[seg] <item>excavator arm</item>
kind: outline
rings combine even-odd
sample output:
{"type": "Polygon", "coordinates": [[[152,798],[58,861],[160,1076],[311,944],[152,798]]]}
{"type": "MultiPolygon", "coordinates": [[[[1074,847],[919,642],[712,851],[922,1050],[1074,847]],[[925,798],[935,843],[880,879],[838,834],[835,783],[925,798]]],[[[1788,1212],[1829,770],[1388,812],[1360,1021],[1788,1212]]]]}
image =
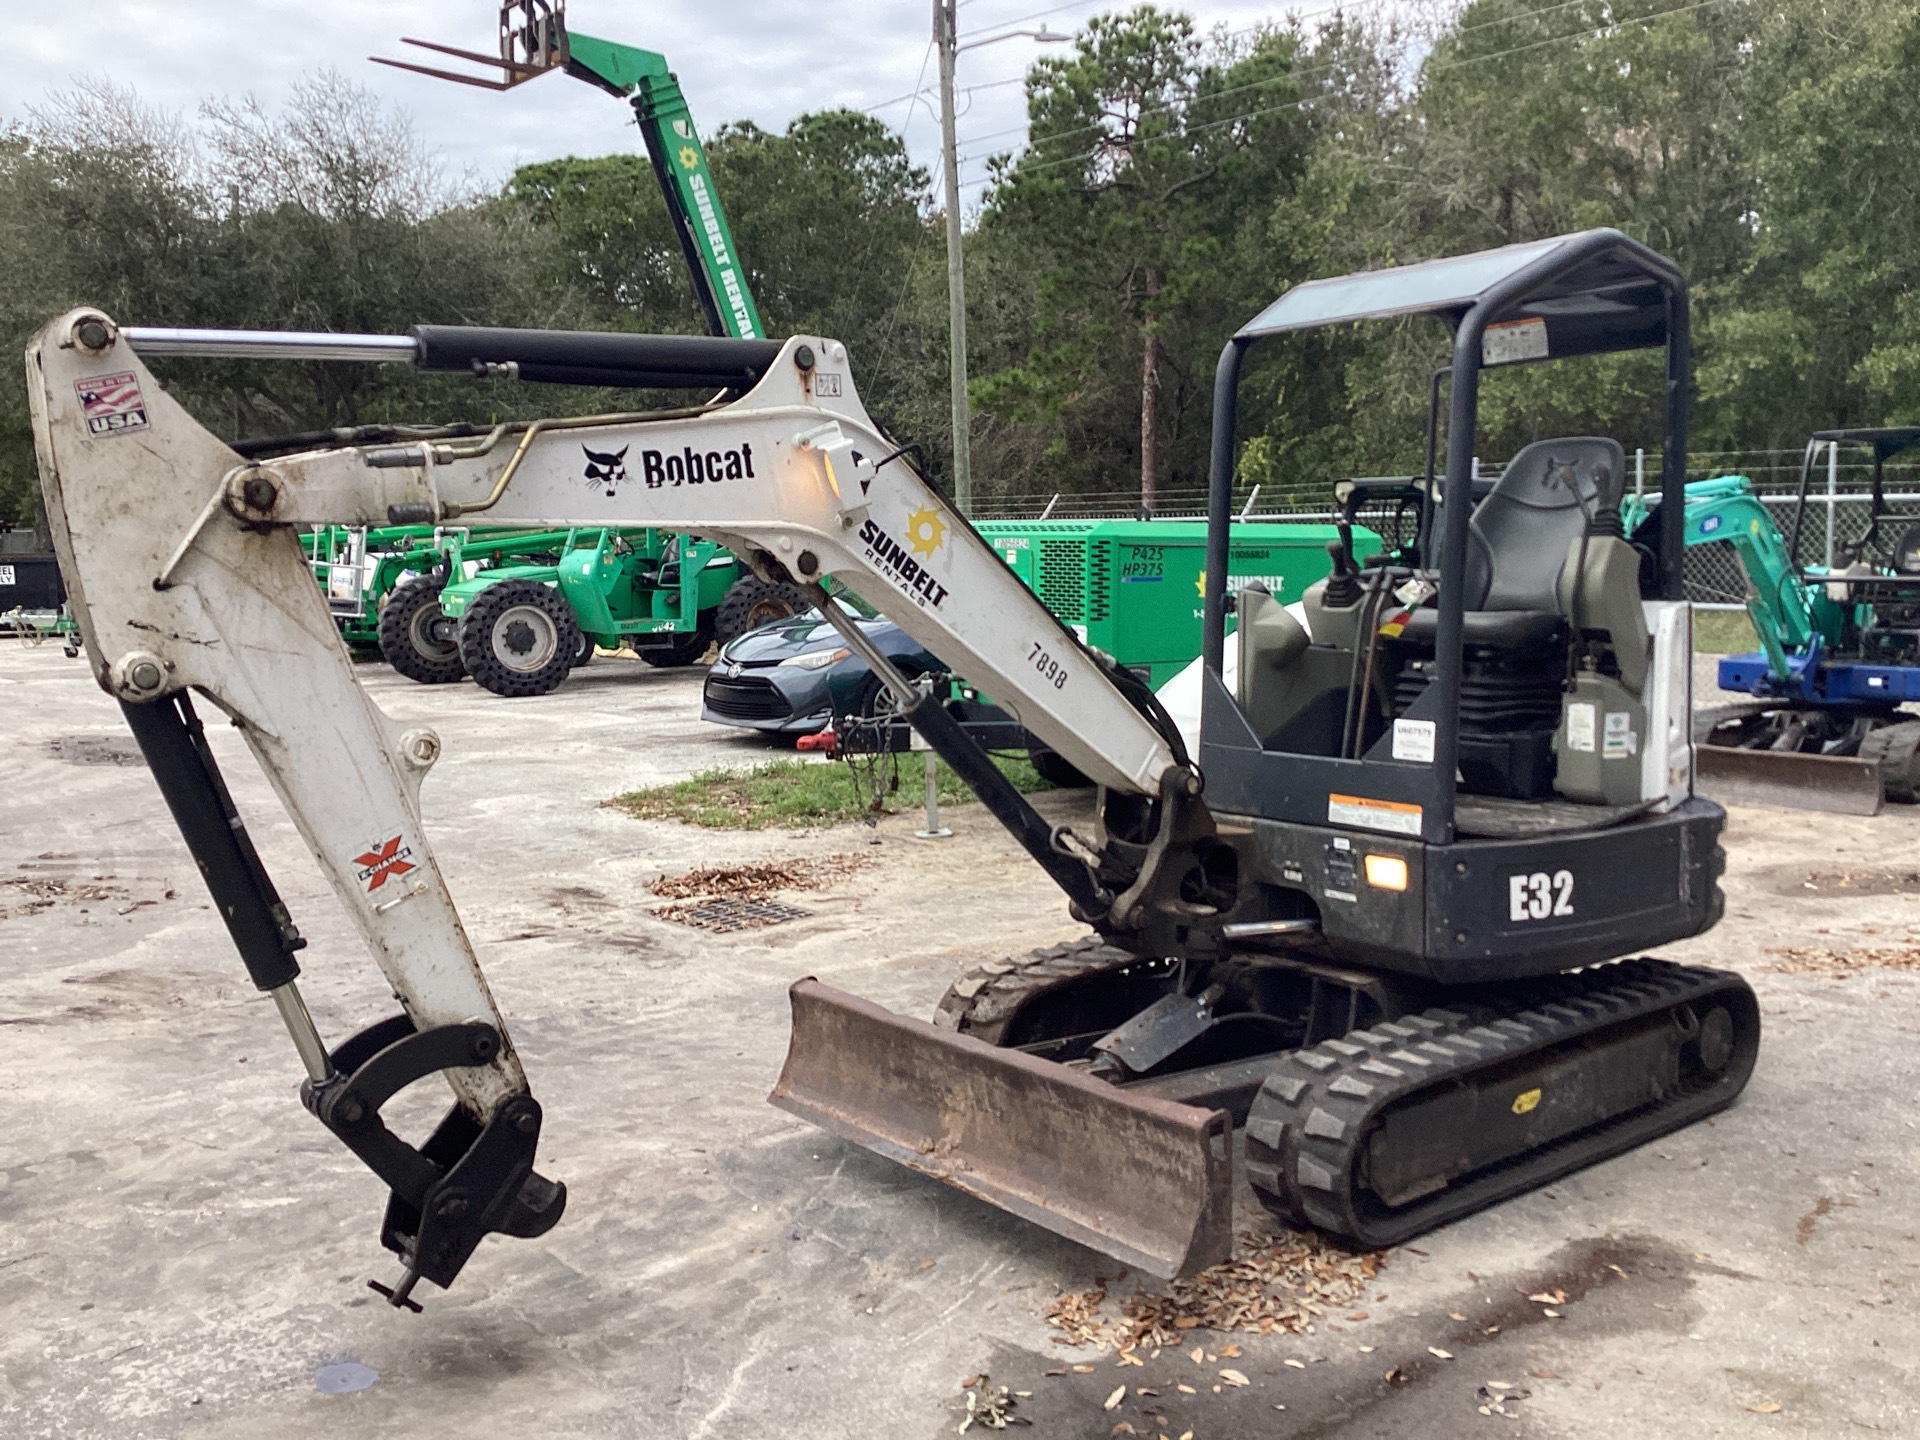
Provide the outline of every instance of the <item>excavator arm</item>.
{"type": "Polygon", "coordinates": [[[1805,590],[1774,518],[1754,495],[1751,481],[1739,475],[1687,484],[1684,533],[1686,546],[1724,541],[1734,548],[1748,582],[1746,608],[1775,678],[1784,681],[1790,677],[1789,655],[1805,655],[1819,632],[1805,590]]]}
{"type": "Polygon", "coordinates": [[[456,522],[472,515],[509,526],[653,526],[716,538],[770,577],[816,584],[831,577],[898,623],[1116,797],[1139,797],[1135,833],[1088,842],[1045,824],[929,696],[911,689],[823,589],[821,608],[900,696],[909,716],[1070,895],[1080,917],[1107,931],[1138,930],[1181,905],[1165,875],[1177,851],[1211,828],[1175,733],[1125,676],[1077,643],[864,412],[840,343],[419,329],[406,338],[123,330],[99,311],[77,310],[47,325],[27,351],[29,391],[47,511],[90,662],[102,686],[120,702],[258,987],[273,997],[307,1068],[306,1103],[393,1191],[381,1238],[407,1265],[392,1302],[403,1305],[420,1277],[447,1286],[487,1232],[537,1236],[559,1219],[566,1192],[532,1170],[541,1115],[422,827],[418,787],[441,750],[431,729],[396,727],[362,690],[301,550],[296,526],[456,522]],[[506,424],[478,436],[453,427],[396,443],[336,445],[250,461],[207,431],[153,379],[142,353],[357,359],[605,384],[727,386],[726,398],[688,409],[506,424]],[[195,693],[238,728],[401,1004],[403,1013],[334,1047],[323,1042],[298,995],[300,936],[247,839],[200,725],[195,693]],[[457,1101],[435,1136],[416,1150],[385,1129],[378,1107],[406,1083],[444,1072],[457,1101]]]}

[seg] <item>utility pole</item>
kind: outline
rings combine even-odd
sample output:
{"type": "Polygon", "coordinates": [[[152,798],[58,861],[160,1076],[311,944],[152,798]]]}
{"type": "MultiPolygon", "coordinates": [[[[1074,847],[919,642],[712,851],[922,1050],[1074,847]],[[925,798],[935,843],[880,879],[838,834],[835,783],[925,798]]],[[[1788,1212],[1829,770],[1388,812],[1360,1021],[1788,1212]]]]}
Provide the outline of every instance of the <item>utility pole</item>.
{"type": "Polygon", "coordinates": [[[955,114],[955,62],[959,52],[1016,38],[1027,38],[1043,43],[1064,43],[1072,37],[1046,29],[1002,31],[961,46],[957,38],[957,0],[933,0],[933,37],[940,54],[940,89],[950,314],[950,348],[955,500],[960,513],[971,518],[973,503],[970,442],[963,241],[955,114]]]}
{"type": "Polygon", "coordinates": [[[950,315],[950,355],[954,482],[955,500],[961,515],[971,517],[973,506],[970,443],[963,241],[955,115],[955,63],[958,50],[956,20],[957,0],[934,0],[934,35],[940,58],[940,90],[950,315]]]}

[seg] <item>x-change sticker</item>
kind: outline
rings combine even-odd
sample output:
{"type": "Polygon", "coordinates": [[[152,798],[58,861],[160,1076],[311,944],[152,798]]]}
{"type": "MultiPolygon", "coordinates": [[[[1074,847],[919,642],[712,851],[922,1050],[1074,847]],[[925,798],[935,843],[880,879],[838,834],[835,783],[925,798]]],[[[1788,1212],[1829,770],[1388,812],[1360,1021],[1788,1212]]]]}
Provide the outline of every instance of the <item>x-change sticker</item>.
{"type": "Polygon", "coordinates": [[[412,847],[403,845],[401,836],[397,835],[375,844],[367,851],[354,858],[359,867],[357,878],[368,893],[378,890],[391,878],[405,875],[418,867],[411,862],[412,847]]]}

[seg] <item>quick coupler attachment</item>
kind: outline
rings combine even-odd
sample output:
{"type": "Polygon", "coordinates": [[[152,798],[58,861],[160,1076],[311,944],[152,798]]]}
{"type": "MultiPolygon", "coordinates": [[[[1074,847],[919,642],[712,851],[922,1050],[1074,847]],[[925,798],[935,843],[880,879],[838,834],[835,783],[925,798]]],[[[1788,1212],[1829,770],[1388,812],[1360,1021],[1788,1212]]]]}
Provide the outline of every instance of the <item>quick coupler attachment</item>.
{"type": "Polygon", "coordinates": [[[302,1084],[302,1099],[309,1109],[389,1186],[390,1197],[381,1228],[381,1243],[404,1261],[405,1274],[396,1288],[369,1281],[395,1308],[422,1309],[410,1296],[420,1278],[448,1289],[487,1233],[533,1238],[549,1231],[565,1211],[566,1189],[532,1170],[543,1111],[529,1094],[510,1097],[482,1124],[456,1103],[420,1150],[408,1145],[385,1126],[379,1111],[391,1097],[415,1081],[440,1071],[490,1064],[500,1052],[500,1036],[490,1025],[473,1022],[419,1030],[402,1014],[367,1028],[333,1052],[331,1077],[302,1084]]]}

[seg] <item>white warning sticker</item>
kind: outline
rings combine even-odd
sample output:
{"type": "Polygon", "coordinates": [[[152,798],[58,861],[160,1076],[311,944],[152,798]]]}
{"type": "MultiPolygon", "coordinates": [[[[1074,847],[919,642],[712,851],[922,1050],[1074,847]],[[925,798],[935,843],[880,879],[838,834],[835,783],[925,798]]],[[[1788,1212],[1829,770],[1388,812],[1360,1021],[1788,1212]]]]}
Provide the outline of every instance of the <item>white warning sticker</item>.
{"type": "Polygon", "coordinates": [[[1567,706],[1566,731],[1567,746],[1570,751],[1592,753],[1596,748],[1596,710],[1594,704],[1587,702],[1573,702],[1567,706]]]}
{"type": "Polygon", "coordinates": [[[1335,793],[1328,796],[1328,819],[1330,823],[1414,836],[1420,836],[1424,810],[1418,805],[1335,793]]]}
{"type": "Polygon", "coordinates": [[[1400,718],[1394,721],[1392,755],[1393,760],[1417,763],[1432,763],[1435,757],[1437,723],[1426,720],[1400,718]]]}
{"type": "Polygon", "coordinates": [[[1482,365],[1493,366],[1549,358],[1549,348],[1546,322],[1538,317],[1490,324],[1483,333],[1482,348],[1482,365]]]}

